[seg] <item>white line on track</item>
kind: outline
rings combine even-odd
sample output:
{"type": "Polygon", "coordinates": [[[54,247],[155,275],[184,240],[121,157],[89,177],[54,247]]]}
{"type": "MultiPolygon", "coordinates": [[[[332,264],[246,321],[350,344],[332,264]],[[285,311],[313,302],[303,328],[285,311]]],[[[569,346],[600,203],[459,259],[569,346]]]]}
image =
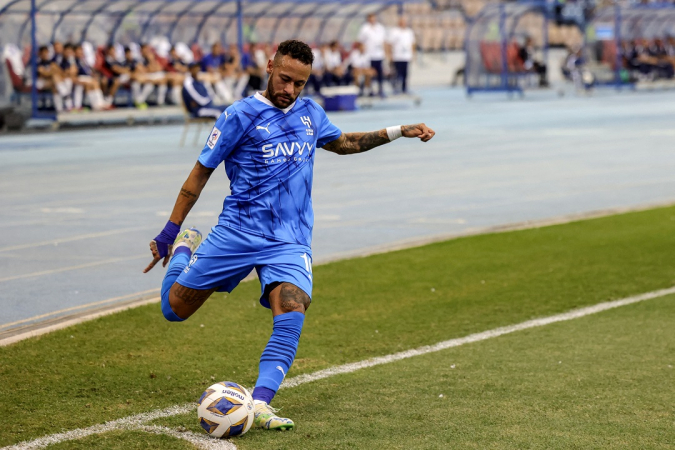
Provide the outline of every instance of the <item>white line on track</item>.
{"type": "Polygon", "coordinates": [[[0,248],[0,252],[12,251],[49,245],[54,246],[64,243],[93,238],[104,237],[119,234],[150,229],[149,227],[133,227],[129,228],[120,228],[108,231],[77,235],[65,238],[49,240],[6,247],[0,248]]]}
{"type": "Polygon", "coordinates": [[[72,266],[64,267],[57,269],[53,269],[25,274],[12,276],[4,278],[0,278],[0,282],[4,282],[9,281],[47,275],[86,268],[102,265],[135,260],[149,257],[145,254],[142,255],[139,255],[127,257],[121,257],[108,259],[72,266]]]}
{"type": "MultiPolygon", "coordinates": [[[[489,339],[527,329],[575,319],[608,310],[664,296],[675,293],[675,287],[666,288],[617,300],[605,302],[555,315],[531,320],[482,332],[380,357],[371,358],[360,362],[346,364],[307,374],[296,376],[285,381],[280,388],[290,388],[330,377],[401,360],[489,339]]],[[[196,403],[189,403],[115,420],[107,423],[47,436],[5,447],[0,450],[29,450],[43,448],[49,445],[116,430],[135,430],[166,434],[192,442],[197,448],[209,450],[236,450],[236,446],[230,441],[218,440],[191,433],[183,433],[163,427],[144,425],[152,420],[190,413],[196,409],[196,403]]]]}

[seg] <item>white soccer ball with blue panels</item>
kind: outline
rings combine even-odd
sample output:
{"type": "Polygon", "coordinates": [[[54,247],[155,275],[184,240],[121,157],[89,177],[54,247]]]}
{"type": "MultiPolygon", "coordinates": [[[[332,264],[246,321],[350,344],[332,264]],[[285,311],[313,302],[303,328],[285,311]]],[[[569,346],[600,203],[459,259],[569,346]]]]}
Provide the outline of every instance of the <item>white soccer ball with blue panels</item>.
{"type": "Polygon", "coordinates": [[[209,435],[218,438],[224,438],[243,435],[250,429],[254,419],[254,408],[252,396],[244,387],[234,382],[224,381],[210,386],[202,395],[198,402],[198,416],[200,424],[209,435]]]}

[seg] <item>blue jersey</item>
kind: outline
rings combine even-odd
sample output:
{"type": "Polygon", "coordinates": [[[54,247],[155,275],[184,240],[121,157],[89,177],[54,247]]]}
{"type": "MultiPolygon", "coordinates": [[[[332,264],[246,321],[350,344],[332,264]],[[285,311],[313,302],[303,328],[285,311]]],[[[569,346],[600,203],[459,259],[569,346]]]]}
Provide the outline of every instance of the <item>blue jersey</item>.
{"type": "Polygon", "coordinates": [[[311,198],[315,149],[337,139],[342,132],[329,121],[323,109],[310,99],[300,99],[286,109],[279,109],[261,94],[257,93],[229,106],[218,119],[199,158],[199,162],[206,167],[215,168],[224,160],[226,173],[230,181],[231,194],[225,199],[219,223],[248,233],[283,242],[311,245],[314,216],[311,198]]]}

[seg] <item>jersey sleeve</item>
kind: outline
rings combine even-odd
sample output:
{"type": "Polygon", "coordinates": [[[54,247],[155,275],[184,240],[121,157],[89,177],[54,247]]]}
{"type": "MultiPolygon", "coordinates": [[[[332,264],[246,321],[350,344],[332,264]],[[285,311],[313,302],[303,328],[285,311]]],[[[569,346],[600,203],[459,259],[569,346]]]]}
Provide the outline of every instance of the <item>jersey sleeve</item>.
{"type": "Polygon", "coordinates": [[[206,167],[215,168],[232,152],[239,142],[244,132],[243,127],[237,113],[236,107],[230,106],[220,115],[207,139],[206,143],[198,159],[200,163],[206,167]]]}
{"type": "Polygon", "coordinates": [[[325,112],[321,107],[317,105],[320,115],[320,119],[318,129],[318,137],[316,147],[319,148],[324,146],[324,145],[337,139],[341,136],[342,132],[339,128],[330,122],[325,112]]]}

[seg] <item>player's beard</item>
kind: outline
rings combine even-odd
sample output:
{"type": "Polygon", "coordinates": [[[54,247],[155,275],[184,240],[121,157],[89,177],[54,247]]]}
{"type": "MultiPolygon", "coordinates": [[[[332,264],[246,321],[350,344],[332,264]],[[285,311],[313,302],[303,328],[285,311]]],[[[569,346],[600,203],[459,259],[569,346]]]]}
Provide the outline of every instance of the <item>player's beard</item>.
{"type": "Polygon", "coordinates": [[[288,95],[287,93],[283,92],[278,92],[274,90],[274,70],[270,75],[268,84],[267,89],[267,95],[271,102],[277,107],[281,109],[287,108],[289,106],[296,100],[297,96],[288,95]]]}

